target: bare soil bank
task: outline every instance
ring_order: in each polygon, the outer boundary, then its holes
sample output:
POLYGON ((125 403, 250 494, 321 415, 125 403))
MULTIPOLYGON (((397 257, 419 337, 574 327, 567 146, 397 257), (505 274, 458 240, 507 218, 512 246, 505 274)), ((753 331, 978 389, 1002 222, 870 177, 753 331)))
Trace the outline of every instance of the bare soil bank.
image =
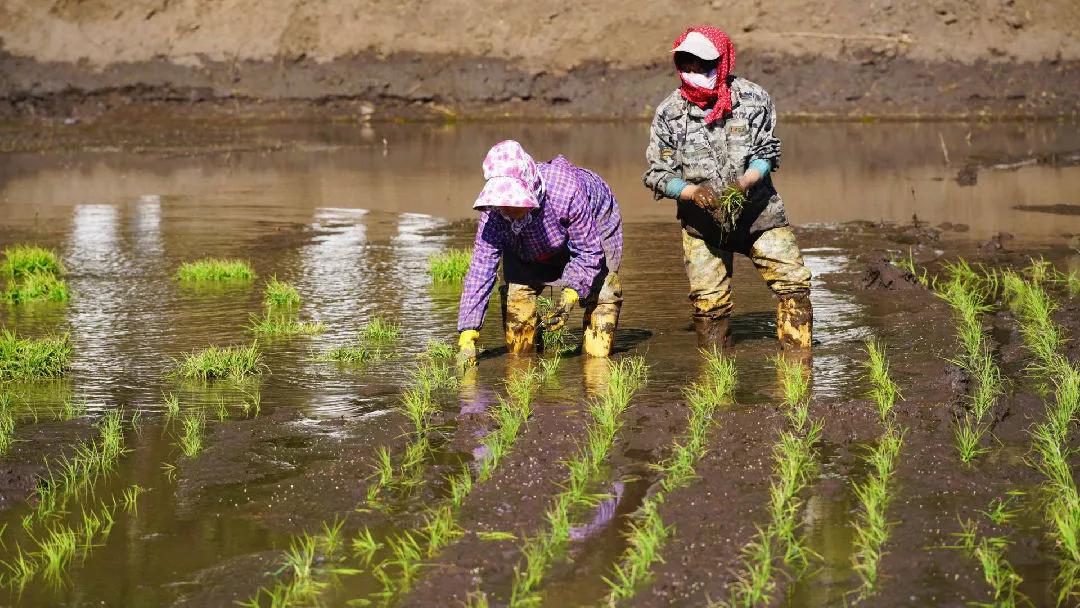
POLYGON ((649 117, 654 106, 677 84, 668 56, 671 40, 690 23, 710 23, 726 28, 737 46, 736 72, 768 87, 782 113, 841 118, 869 116, 915 118, 992 116, 996 118, 1075 116, 1080 99, 1080 4, 1072 0, 995 0, 988 2, 895 0, 721 1, 689 3, 558 0, 540 3, 487 0, 402 1, 276 0, 8 0, 0 4, 0 118, 51 117, 90 120, 131 104, 181 113, 302 117, 322 119, 458 117, 595 118, 649 117))
MULTIPOLYGON (((323 63, 307 58, 289 61, 205 62, 199 67, 179 65, 164 59, 111 65, 98 71, 72 63, 44 63, 7 54, 0 56, 0 119, 73 118, 89 122, 132 107, 202 118, 218 114, 264 120, 277 117, 357 120, 405 118, 650 118, 656 104, 677 84, 669 63, 662 61, 646 66, 622 68, 600 63, 585 64, 563 72, 529 70, 514 62, 467 56, 437 56, 404 52, 381 58, 365 52, 323 63)), ((860 61, 810 56, 742 54, 737 72, 766 86, 783 115, 813 118, 1017 118, 1076 117, 1080 103, 1080 59, 1012 63, 989 62, 929 62, 869 53, 860 61)))

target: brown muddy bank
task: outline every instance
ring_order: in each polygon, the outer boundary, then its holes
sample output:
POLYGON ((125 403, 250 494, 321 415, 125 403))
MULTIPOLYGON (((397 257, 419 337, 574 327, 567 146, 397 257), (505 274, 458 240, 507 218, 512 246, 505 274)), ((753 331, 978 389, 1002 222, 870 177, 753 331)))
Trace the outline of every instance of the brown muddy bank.
MULTIPOLYGON (((0 119, 19 121, 56 120, 119 123, 131 112, 186 119, 357 121, 405 119, 423 120, 562 119, 650 119, 655 106, 678 84, 670 64, 662 60, 638 68, 591 62, 563 70, 529 68, 508 60, 475 56, 396 53, 388 55, 360 54, 325 62, 306 58, 266 61, 203 61, 195 67, 162 60, 114 64, 100 68, 68 63, 45 63, 0 52, 0 119)), ((740 55, 737 73, 766 86, 783 118, 824 119, 999 119, 1076 118, 1080 100, 1080 62, 1073 60, 1010 62, 982 60, 972 62, 920 60, 867 50, 842 59, 757 52, 740 55)))

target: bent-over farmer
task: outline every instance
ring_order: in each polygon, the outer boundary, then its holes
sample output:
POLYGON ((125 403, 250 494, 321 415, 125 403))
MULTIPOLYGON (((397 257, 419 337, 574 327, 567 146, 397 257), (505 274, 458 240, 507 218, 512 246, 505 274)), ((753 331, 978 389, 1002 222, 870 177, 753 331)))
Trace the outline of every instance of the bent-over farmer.
POLYGON ((694 324, 700 346, 730 344, 731 284, 734 252, 748 256, 778 299, 777 330, 782 346, 810 347, 813 315, 810 297, 810 275, 769 174, 780 166, 780 141, 774 133, 776 117, 772 101, 763 87, 731 73, 736 53, 727 35, 716 27, 698 26, 690 28, 673 43, 674 63, 682 84, 657 107, 646 152, 648 167, 643 180, 658 200, 666 197, 677 201, 677 216, 681 223, 684 263, 689 280, 694 324))
POLYGON ((517 141, 507 140, 492 147, 482 164, 486 183, 473 207, 481 211, 473 253, 460 301, 459 316, 459 359, 464 363, 475 362, 477 340, 496 280, 500 259, 506 284, 502 287, 505 339, 509 353, 523 353, 535 348, 537 328, 537 297, 547 285, 561 288, 560 300, 542 322, 545 329, 556 330, 565 324, 572 310, 579 304, 585 306, 583 350, 590 356, 605 357, 610 353, 622 303, 622 293, 618 275, 622 253, 621 219, 617 201, 604 181, 593 172, 573 165, 561 155, 547 162, 536 163, 517 141))

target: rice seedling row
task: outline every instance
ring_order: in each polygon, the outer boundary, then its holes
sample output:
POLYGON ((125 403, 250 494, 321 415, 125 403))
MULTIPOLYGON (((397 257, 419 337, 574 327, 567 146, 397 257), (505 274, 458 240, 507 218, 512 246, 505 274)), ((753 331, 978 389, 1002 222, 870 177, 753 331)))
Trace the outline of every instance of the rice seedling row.
MULTIPOLYGON (((532 401, 541 383, 550 377, 555 368, 544 370, 534 368, 527 371, 516 371, 506 380, 506 396, 500 398, 491 412, 494 428, 481 439, 483 459, 471 467, 465 465, 460 472, 448 476, 449 496, 446 501, 428 510, 422 526, 414 531, 405 531, 386 539, 385 546, 391 556, 374 567, 372 572, 382 585, 382 590, 376 594, 376 599, 386 602, 411 590, 424 560, 432 559, 465 532, 456 524, 459 511, 465 500, 477 486, 489 480, 515 444, 522 428, 532 413, 532 401)), ((369 563, 377 546, 373 545, 370 532, 366 530, 352 542, 357 557, 369 563)))
POLYGON ((515 569, 509 606, 537 605, 540 601, 539 587, 548 568, 564 551, 570 539, 571 519, 574 510, 594 504, 598 497, 586 491, 606 460, 622 424, 622 415, 628 407, 631 397, 646 382, 647 368, 642 358, 635 357, 622 360, 612 365, 609 374, 605 394, 589 405, 590 422, 584 443, 573 458, 566 463, 568 475, 564 483, 565 490, 556 495, 545 514, 546 528, 526 540, 522 549, 523 559, 515 569))
POLYGON ((893 408, 901 393, 889 373, 889 366, 884 347, 875 340, 866 340, 868 356, 866 364, 871 385, 870 397, 875 401, 881 424, 885 427, 875 446, 864 458, 869 474, 865 480, 855 485, 854 492, 859 502, 858 521, 854 524, 855 536, 853 557, 853 567, 861 583, 856 593, 860 599, 865 599, 877 591, 879 580, 879 566, 890 531, 890 523, 887 518, 887 511, 892 498, 891 491, 891 481, 895 471, 896 463, 903 441, 904 432, 894 423, 893 408))
MULTIPOLYGON (((378 541, 367 527, 352 540, 352 557, 367 568, 380 548, 389 547, 392 557, 377 564, 371 572, 384 586, 377 596, 386 599, 408 591, 424 558, 431 558, 461 533, 455 522, 457 510, 476 482, 483 481, 466 466, 462 472, 448 477, 452 495, 446 502, 429 510, 423 527, 378 541), (420 553, 421 541, 426 549, 420 553)), ((368 487, 367 505, 377 505, 379 495, 386 487, 405 485, 419 477, 411 468, 426 457, 432 415, 437 411, 431 395, 434 390, 454 386, 457 380, 443 361, 446 350, 437 343, 423 355, 424 362, 412 374, 409 387, 403 397, 399 408, 412 425, 414 441, 410 445, 400 467, 395 474, 388 450, 380 448, 375 481, 368 487)), ((272 587, 260 589, 247 605, 258 606, 265 600, 271 606, 309 605, 325 587, 325 583, 314 578, 311 564, 317 548, 309 535, 296 536, 284 559, 283 571, 291 571, 290 581, 279 581, 272 587)), ((507 398, 501 398, 492 415, 498 426, 482 440, 492 458, 504 456, 513 445, 520 429, 531 413, 531 401, 542 378, 537 371, 515 373, 507 382, 507 398)), ((324 538, 339 539, 322 544, 340 548, 344 543, 339 540, 342 522, 331 525, 324 523, 324 538)), ((318 569, 327 574, 358 574, 364 571, 360 568, 333 567, 318 569)), ((339 562, 343 557, 336 556, 324 559, 339 562)))
POLYGON ((808 371, 801 362, 788 360, 781 354, 773 359, 782 382, 784 412, 789 428, 782 431, 772 449, 774 462, 769 491, 770 498, 767 507, 769 520, 742 549, 742 567, 735 580, 729 587, 729 606, 757 606, 769 603, 775 590, 775 561, 779 559, 789 566, 801 572, 809 563, 809 552, 798 532, 798 517, 803 505, 799 495, 809 484, 817 469, 817 451, 815 447, 822 431, 822 422, 809 419, 809 384, 808 371))
POLYGON ((947 280, 933 282, 935 293, 953 308, 958 323, 957 338, 961 351, 953 362, 966 372, 973 382, 968 411, 958 417, 954 431, 958 454, 962 462, 968 463, 988 451, 982 440, 991 427, 987 417, 1003 390, 1002 376, 982 323, 983 316, 992 309, 991 303, 999 285, 998 274, 991 272, 978 272, 963 259, 946 266, 947 280))
POLYGON ((1058 555, 1059 571, 1055 581, 1059 604, 1080 595, 1080 498, 1069 460, 1073 450, 1069 443, 1068 433, 1080 410, 1080 373, 1060 351, 1065 342, 1064 329, 1052 320, 1052 315, 1058 306, 1043 286, 1056 272, 1048 263, 1034 259, 1025 273, 1031 278, 1025 280, 1018 272, 1007 270, 1001 273, 1002 290, 1007 304, 1017 318, 1024 345, 1034 359, 1027 369, 1037 378, 1053 385, 1052 399, 1048 399, 1044 419, 1034 425, 1030 432, 1032 440, 1032 457, 1028 460, 1043 478, 1043 518, 1058 555))
POLYGON ((658 465, 661 476, 659 489, 643 501, 626 536, 627 544, 610 578, 605 579, 609 586, 608 604, 613 605, 634 595, 638 587, 650 577, 653 564, 661 560, 662 547, 674 530, 665 525, 658 510, 670 492, 690 484, 695 477, 694 465, 707 453, 708 435, 714 424, 714 414, 721 405, 732 401, 736 380, 736 372, 733 360, 722 356, 717 350, 703 351, 706 363, 704 377, 684 392, 690 411, 688 429, 684 436, 674 444, 667 459, 658 465))

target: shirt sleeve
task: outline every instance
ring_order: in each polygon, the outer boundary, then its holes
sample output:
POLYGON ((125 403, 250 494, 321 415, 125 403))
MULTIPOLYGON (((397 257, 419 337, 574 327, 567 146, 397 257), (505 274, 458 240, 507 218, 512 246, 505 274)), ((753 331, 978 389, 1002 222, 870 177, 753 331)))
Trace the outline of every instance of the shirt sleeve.
POLYGON ((577 292, 582 301, 590 296, 592 286, 600 272, 604 255, 603 244, 595 220, 589 208, 589 203, 584 189, 579 185, 573 195, 567 211, 569 223, 567 228, 568 238, 567 246, 571 253, 571 257, 563 270, 561 282, 577 292))
POLYGON ((503 246, 503 237, 496 223, 491 221, 491 211, 483 213, 479 222, 468 272, 466 274, 459 306, 458 332, 472 329, 479 330, 482 326, 486 312, 497 278, 497 272, 503 246))
POLYGON ((646 152, 646 160, 648 164, 648 168, 643 177, 644 185, 652 190, 655 199, 668 198, 677 199, 679 193, 686 184, 682 177, 681 167, 676 163, 676 156, 677 142, 668 122, 662 115, 663 105, 655 114, 650 131, 650 139, 646 152))
POLYGON ((752 141, 749 157, 751 161, 758 160, 769 161, 771 171, 779 170, 781 155, 781 143, 774 133, 776 125, 776 113, 771 97, 766 97, 765 103, 760 105, 756 111, 749 118, 752 141))

